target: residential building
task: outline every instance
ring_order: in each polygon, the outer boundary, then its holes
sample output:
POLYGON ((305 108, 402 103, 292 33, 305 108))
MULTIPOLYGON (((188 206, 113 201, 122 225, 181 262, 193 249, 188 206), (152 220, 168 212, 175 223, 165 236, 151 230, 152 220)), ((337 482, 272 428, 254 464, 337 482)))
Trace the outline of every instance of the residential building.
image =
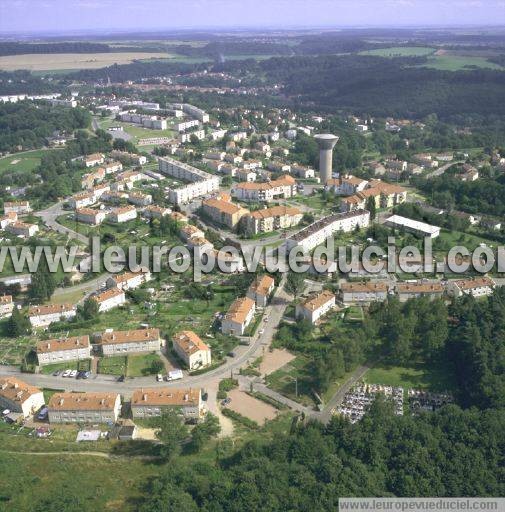
POLYGON ((39 341, 36 346, 37 357, 39 366, 64 362, 85 360, 91 358, 91 348, 89 336, 79 336, 66 338, 54 339, 39 341))
POLYGON ((175 410, 188 421, 198 421, 204 417, 204 410, 201 395, 201 390, 198 388, 187 388, 181 389, 166 387, 164 388, 142 388, 134 391, 131 400, 131 410, 134 419, 161 416, 165 411, 175 410))
POLYGON ((275 280, 270 276, 265 274, 261 276, 256 277, 249 287, 249 288, 246 294, 247 297, 255 301, 256 307, 266 307, 266 306, 275 286, 275 280))
POLYGON ((484 276, 471 279, 452 280, 447 283, 447 290, 449 294, 455 297, 459 297, 463 295, 470 295, 477 298, 479 297, 491 295, 494 291, 495 283, 491 278, 484 276))
POLYGON ((293 164, 291 167, 291 173, 296 174, 299 178, 304 179, 311 179, 315 177, 315 170, 311 168, 307 167, 297 164, 293 164))
POLYGON ((314 324, 329 311, 334 308, 336 304, 335 299, 336 299, 334 294, 327 290, 323 290, 322 292, 314 294, 301 304, 296 304, 295 313, 296 318, 308 321, 312 324, 314 324))
POLYGON ((202 202, 202 212, 216 223, 221 224, 231 229, 235 229, 242 217, 249 214, 249 210, 244 208, 239 205, 234 204, 230 201, 217 198, 210 198, 202 202))
POLYGON ((340 178, 328 180, 327 185, 329 188, 334 190, 337 194, 345 196, 349 196, 360 192, 365 189, 368 185, 368 181, 351 175, 345 175, 340 178))
POLYGON ((117 288, 125 291, 129 290, 134 289, 151 280, 151 272, 147 269, 141 269, 135 272, 129 271, 124 272, 120 274, 116 274, 109 277, 106 282, 106 286, 109 288, 117 288))
POLYGON ((205 132, 202 128, 201 130, 197 130, 190 132, 181 133, 179 137, 181 144, 185 144, 186 143, 191 142, 192 138, 197 138, 195 139, 201 140, 205 139, 205 132))
POLYGON ((246 215, 244 219, 246 232, 251 235, 270 232, 281 229, 285 229, 293 227, 299 224, 303 218, 303 214, 301 210, 295 207, 281 205, 254 211, 246 215))
POLYGON ((395 228, 398 228, 424 237, 435 238, 439 236, 441 228, 436 226, 397 215, 393 215, 385 220, 384 225, 395 228))
POLYGON ((105 220, 106 214, 103 210, 96 210, 89 208, 78 208, 75 210, 76 220, 80 222, 93 225, 99 225, 105 220))
POLYGON ((129 353, 152 352, 159 352, 164 345, 164 340, 161 338, 159 329, 155 328, 142 329, 127 331, 117 331, 109 330, 101 334, 97 341, 101 351, 104 356, 114 356, 129 353))
POLYGON ((193 238, 200 238, 204 237, 204 232, 195 226, 191 224, 185 224, 180 230, 180 235, 183 240, 187 242, 188 241, 193 238))
POLYGON ((14 223, 18 221, 18 217, 17 213, 12 212, 8 212, 5 216, 0 217, 0 229, 6 229, 7 226, 14 223))
POLYGON ((76 316, 76 309, 74 305, 68 304, 49 304, 47 305, 31 306, 28 312, 29 320, 33 328, 46 327, 52 323, 71 319, 76 316))
POLYGON ((129 202, 134 205, 141 207, 150 205, 152 202, 152 196, 149 194, 145 194, 138 192, 133 192, 129 194, 128 198, 128 202, 129 202))
POLYGON ((35 235, 39 231, 39 227, 34 224, 30 224, 18 221, 7 224, 5 230, 12 234, 17 236, 30 237, 35 235))
POLYGON ((30 417, 45 405, 43 393, 39 388, 28 384, 21 380, 15 377, 0 377, 0 406, 1 410, 7 409, 12 412, 20 414, 25 418, 30 417))
POLYGON ((106 174, 110 174, 122 171, 123 167, 122 163, 117 161, 112 161, 114 162, 109 162, 105 164, 104 164, 103 168, 106 174))
POLYGON ((126 299, 125 292, 117 288, 110 288, 91 297, 98 302, 99 308, 99 312, 104 312, 119 306, 126 303, 126 299))
POLYGON ((123 207, 119 207, 113 210, 110 214, 110 221, 117 223, 123 223, 137 218, 137 212, 135 206, 127 206, 123 207))
POLYGON ((174 125, 175 130, 181 133, 191 128, 197 127, 199 125, 199 121, 197 120, 186 120, 188 121, 183 121, 179 122, 174 125))
POLYGON ((11 295, 2 295, 4 296, 0 296, 0 319, 7 318, 11 316, 14 308, 14 304, 13 299, 11 295))
POLYGON ((384 182, 376 179, 368 182, 367 187, 353 195, 346 197, 341 200, 341 205, 342 211, 351 211, 365 208, 369 200, 373 199, 376 208, 391 208, 406 201, 407 195, 407 191, 402 187, 384 182))
POLYGON ((48 415, 50 423, 101 423, 114 424, 118 419, 121 408, 121 402, 119 393, 107 392, 63 392, 61 393, 55 393, 50 399, 48 405, 48 415))
POLYGON ((228 311, 224 316, 222 320, 222 332, 225 334, 229 334, 238 336, 243 335, 247 327, 253 319, 255 311, 255 301, 248 297, 243 297, 235 300, 230 307, 228 311))
POLYGON ((211 350, 200 338, 195 332, 186 330, 177 333, 172 337, 173 348, 176 353, 182 360, 189 370, 195 370, 211 365, 211 350))
POLYGON ((416 282, 407 282, 397 283, 395 287, 395 291, 398 295, 400 302, 404 302, 413 298, 426 297, 431 299, 443 297, 444 290, 443 285, 437 281, 418 281, 416 282))
POLYGON ((30 205, 28 201, 19 201, 15 202, 4 202, 4 212, 6 215, 10 213, 15 213, 18 215, 22 215, 31 212, 30 205))
POLYGON ((374 302, 382 301, 386 300, 388 293, 388 286, 386 282, 376 281, 365 281, 363 282, 345 282, 340 284, 340 291, 341 299, 344 304, 356 303, 367 304, 374 302))
POLYGON ((172 210, 169 208, 156 205, 148 205, 144 210, 142 214, 145 217, 149 219, 160 219, 170 214, 172 210))
POLYGON ((135 124, 139 124, 145 128, 156 130, 166 130, 168 126, 167 120, 161 117, 154 115, 139 114, 132 112, 121 112, 118 116, 121 121, 135 124))
POLYGON ((253 171, 248 168, 239 168, 236 172, 236 178, 242 182, 246 182, 250 183, 256 181, 258 176, 256 172, 253 171))
POLYGON ((105 161, 104 155, 99 153, 96 153, 89 155, 84 158, 85 166, 89 168, 90 167, 94 167, 94 166, 103 164, 105 161))
POLYGON ((279 199, 287 199, 296 195, 297 191, 296 180, 292 177, 288 175, 284 175, 277 179, 269 182, 261 183, 240 183, 233 186, 231 191, 233 196, 240 200, 246 201, 267 202, 279 199))
POLYGON ((187 224, 188 222, 188 218, 183 214, 179 212, 175 211, 169 214, 170 218, 178 223, 183 224, 187 224))
POLYGON ((85 191, 87 192, 82 192, 75 194, 69 198, 68 202, 70 207, 74 209, 80 209, 85 208, 94 204, 97 200, 97 198, 93 191, 85 191))

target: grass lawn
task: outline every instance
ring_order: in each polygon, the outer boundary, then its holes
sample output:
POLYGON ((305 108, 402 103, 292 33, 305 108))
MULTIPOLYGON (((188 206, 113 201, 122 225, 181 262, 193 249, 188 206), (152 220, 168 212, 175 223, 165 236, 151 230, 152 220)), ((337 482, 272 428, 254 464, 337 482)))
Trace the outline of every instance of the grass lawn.
POLYGON ((445 71, 457 71, 466 69, 470 69, 475 67, 499 70, 505 69, 499 65, 489 61, 485 57, 465 56, 443 55, 435 55, 428 57, 428 62, 422 66, 445 71))
POLYGON ((366 55, 384 57, 392 58, 395 57, 409 57, 424 56, 429 55, 435 52, 435 48, 425 47, 393 47, 391 48, 382 48, 364 51, 360 52, 359 55, 366 55))
POLYGON ((29 151, 17 153, 1 158, 0 159, 0 174, 6 171, 27 172, 34 170, 40 163, 42 156, 49 153, 49 150, 32 150, 34 151, 29 151))
POLYGON ((436 392, 446 391, 450 391, 455 388, 455 377, 450 369, 440 367, 424 363, 413 363, 407 366, 403 366, 389 365, 385 362, 379 362, 365 374, 365 380, 370 383, 379 384, 409 388, 424 389, 436 392))
POLYGON ((97 372, 101 374, 120 375, 126 374, 127 364, 127 356, 113 356, 111 357, 103 357, 98 361, 97 372))
POLYGON ((47 404, 52 396, 56 393, 57 393, 65 391, 63 389, 43 388, 42 389, 45 401, 46 405, 47 404))
POLYGON ((42 366, 40 371, 42 374, 49 375, 58 370, 64 370, 68 369, 72 370, 87 371, 90 369, 90 364, 91 362, 88 358, 87 360, 75 361, 71 361, 53 364, 42 366))
POLYGON ((175 131, 173 129, 159 130, 155 130, 144 128, 139 125, 135 124, 118 121, 108 118, 97 118, 97 121, 100 127, 105 130, 111 126, 122 126, 125 132, 137 139, 157 137, 172 137, 175 135, 175 131))
POLYGON ((347 308, 345 312, 345 321, 350 322, 362 322, 364 319, 364 315, 363 308, 359 306, 352 306, 348 308, 347 308))
POLYGON ((161 362, 161 360, 158 354, 152 353, 154 354, 132 355, 128 356, 128 367, 127 376, 132 377, 136 377, 156 374, 158 372, 151 370, 152 364, 158 361, 161 362))

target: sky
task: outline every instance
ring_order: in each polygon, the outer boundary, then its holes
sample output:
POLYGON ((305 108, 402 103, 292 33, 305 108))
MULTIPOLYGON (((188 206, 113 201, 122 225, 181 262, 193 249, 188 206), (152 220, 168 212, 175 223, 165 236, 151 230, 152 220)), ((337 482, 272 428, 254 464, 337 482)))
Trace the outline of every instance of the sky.
POLYGON ((73 33, 82 31, 133 30, 141 31, 213 28, 309 28, 363 26, 448 26, 505 24, 505 0, 0 0, 0 33, 73 33))

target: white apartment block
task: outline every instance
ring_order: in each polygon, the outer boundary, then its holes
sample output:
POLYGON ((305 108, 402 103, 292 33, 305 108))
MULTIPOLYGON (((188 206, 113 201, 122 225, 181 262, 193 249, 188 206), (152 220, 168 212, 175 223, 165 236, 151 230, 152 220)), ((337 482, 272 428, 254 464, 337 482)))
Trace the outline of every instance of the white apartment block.
POLYGON ((172 339, 173 344, 173 348, 176 353, 182 360, 189 370, 196 370, 211 365, 211 350, 200 338, 197 334, 192 331, 182 331, 175 334, 172 339))
POLYGON ((227 132, 227 130, 225 129, 220 129, 212 132, 211 132, 209 136, 210 136, 211 140, 215 142, 216 141, 223 139, 227 132))
POLYGON ((48 405, 48 415, 50 423, 109 423, 114 424, 117 420, 119 416, 121 408, 121 402, 119 393, 93 392, 87 392, 83 393, 73 392, 64 392, 62 393, 55 393, 50 399, 48 405))
POLYGON ((280 199, 287 199, 297 194, 296 180, 293 177, 286 175, 275 180, 264 183, 240 183, 233 186, 231 192, 233 197, 243 201, 265 202, 269 202, 280 199))
POLYGON ((0 380, 0 410, 8 409, 12 412, 22 414, 24 418, 30 417, 45 405, 43 393, 39 388, 28 384, 21 380, 15 377, 2 377, 0 380))
POLYGON ((87 360, 91 358, 91 347, 88 335, 66 338, 45 340, 37 342, 36 349, 37 357, 39 366, 50 364, 73 361, 87 360))
POLYGON ((151 352, 159 352, 164 345, 164 341, 161 338, 159 329, 152 328, 144 329, 126 331, 107 331, 101 334, 97 342, 99 344, 101 351, 104 356, 112 356, 130 353, 151 352))
POLYGON ((28 313, 29 320, 33 328, 46 327, 52 323, 71 319, 76 316, 76 309, 74 305, 68 304, 48 304, 50 305, 30 306, 28 313))
POLYGON ((199 126, 199 121, 195 119, 195 120, 182 121, 175 124, 174 129, 181 133, 184 132, 189 129, 192 128, 199 126))
POLYGON ((115 223, 122 223, 127 222, 133 220, 137 218, 137 209, 133 206, 127 206, 123 207, 118 207, 111 211, 110 216, 110 220, 115 223))
POLYGON ((11 213, 15 213, 18 215, 22 215, 31 212, 30 205, 28 201, 21 201, 17 202, 4 202, 4 212, 6 215, 11 213))
POLYGON ((182 144, 191 142, 191 140, 192 136, 196 137, 199 140, 204 140, 205 138, 205 131, 202 129, 198 130, 197 130, 190 132, 181 133, 179 139, 182 144))
POLYGON ((117 288, 112 288, 105 291, 99 293, 92 298, 96 300, 99 306, 99 312, 104 312, 119 306, 126 303, 126 299, 125 292, 117 288))
POLYGON ((312 324, 314 324, 325 314, 335 307, 335 295, 327 290, 326 290, 314 295, 301 304, 297 304, 295 311, 296 318, 302 319, 308 321, 312 324))
POLYGON ((94 166, 103 164, 105 160, 104 155, 99 153, 94 153, 96 154, 92 154, 85 157, 84 160, 86 167, 94 167, 94 166))
POLYGON ((160 416, 166 411, 171 410, 175 410, 186 420, 199 421, 204 415, 203 403, 201 397, 201 390, 197 388, 176 389, 178 388, 164 387, 166 388, 145 388, 134 390, 131 401, 131 410, 134 419, 139 418, 147 418, 160 416))
POLYGON ((483 276, 485 277, 479 277, 472 279, 452 280, 447 283, 447 288, 448 294, 455 297, 459 297, 463 295, 470 295, 477 298, 490 295, 494 292, 495 283, 491 278, 483 276))
POLYGON ((152 202, 152 196, 149 194, 145 194, 138 192, 133 192, 129 194, 128 198, 128 202, 129 202, 134 205, 139 206, 141 207, 150 205, 152 202))
POLYGON ((287 248, 290 250, 295 247, 300 247, 307 253, 319 245, 323 244, 327 239, 339 231, 344 232, 352 232, 356 227, 363 228, 368 227, 370 223, 370 212, 366 210, 357 210, 352 212, 335 214, 323 218, 306 227, 287 240, 287 248))
POLYGON ((251 284, 246 294, 247 297, 255 301, 256 307, 266 307, 266 306, 275 286, 275 282, 273 278, 265 274, 265 275, 257 277, 251 284))
POLYGON ((83 223, 93 225, 99 225, 105 220, 106 214, 103 210, 94 210, 90 208, 77 208, 75 212, 76 218, 77 221, 83 223))
POLYGON ((87 192, 83 192, 75 194, 68 199, 69 206, 74 209, 82 209, 92 205, 97 202, 96 194, 92 191, 87 192))
POLYGON ((110 174, 122 171, 123 167, 122 163, 117 161, 113 161, 115 162, 111 162, 104 164, 103 168, 104 168, 106 174, 110 174))
POLYGON ((122 121, 140 125, 146 128, 156 130, 166 130, 168 125, 167 120, 158 116, 141 114, 126 112, 121 112, 118 117, 122 121))
POLYGON ((254 235, 257 234, 271 232, 280 229, 286 229, 298 225, 301 221, 303 217, 303 213, 296 207, 278 205, 273 207, 257 210, 245 216, 245 224, 247 233, 254 235))
POLYGON ((354 303, 369 304, 373 302, 380 302, 386 300, 388 295, 388 285, 384 282, 374 282, 371 281, 367 282, 351 282, 341 283, 340 288, 341 299, 344 304, 350 304, 354 303))
POLYGON ((108 278, 105 285, 109 288, 117 288, 124 291, 137 288, 152 279, 151 272, 147 270, 139 270, 135 272, 128 271, 123 273, 114 275, 108 278))
POLYGON ((209 116, 204 110, 197 107, 193 105, 186 103, 175 103, 170 105, 170 108, 181 111, 189 116, 193 117, 203 123, 209 123, 209 116))
POLYGON ((222 320, 222 333, 238 336, 243 335, 246 329, 254 317, 255 311, 255 301, 248 297, 243 297, 235 300, 230 307, 228 311, 224 316, 222 320))
POLYGON ((14 308, 14 304, 13 299, 11 295, 2 295, 4 296, 0 296, 0 319, 7 318, 11 316, 14 308))

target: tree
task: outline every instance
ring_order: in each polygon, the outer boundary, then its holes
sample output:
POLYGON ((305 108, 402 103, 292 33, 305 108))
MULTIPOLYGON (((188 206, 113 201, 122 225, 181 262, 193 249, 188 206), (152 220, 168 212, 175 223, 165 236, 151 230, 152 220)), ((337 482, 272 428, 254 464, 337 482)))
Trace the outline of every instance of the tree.
POLYGON ((156 435, 163 444, 162 451, 162 455, 167 459, 172 459, 180 453, 182 442, 188 437, 188 429, 178 413, 174 410, 169 410, 164 412, 157 422, 159 429, 156 435))
POLYGON ((285 287, 287 292, 293 295, 296 299, 303 291, 305 287, 304 281, 306 276, 305 277, 305 273, 301 273, 289 272, 287 276, 286 283, 285 287))
POLYGON ((90 320, 94 319, 98 316, 99 312, 99 306, 97 301, 91 298, 87 298, 82 305, 83 306, 78 306, 78 313, 80 317, 85 320, 90 320))
POLYGON ((195 426, 191 434, 192 440, 191 438, 190 448, 195 452, 200 451, 208 440, 218 435, 221 430, 218 418, 210 412, 208 412, 203 422, 200 423, 195 426))
POLYGON ((53 273, 50 272, 45 256, 41 256, 37 270, 32 276, 31 283, 29 289, 29 295, 31 298, 43 301, 50 299, 56 287, 56 282, 53 273))
POLYGON ((16 338, 31 333, 31 325, 28 318, 25 317, 17 307, 15 307, 9 320, 7 324, 7 332, 10 337, 16 338))
POLYGON ((376 205, 375 198, 370 196, 367 200, 366 204, 366 208, 370 213, 370 218, 371 220, 375 220, 376 216, 376 205))

